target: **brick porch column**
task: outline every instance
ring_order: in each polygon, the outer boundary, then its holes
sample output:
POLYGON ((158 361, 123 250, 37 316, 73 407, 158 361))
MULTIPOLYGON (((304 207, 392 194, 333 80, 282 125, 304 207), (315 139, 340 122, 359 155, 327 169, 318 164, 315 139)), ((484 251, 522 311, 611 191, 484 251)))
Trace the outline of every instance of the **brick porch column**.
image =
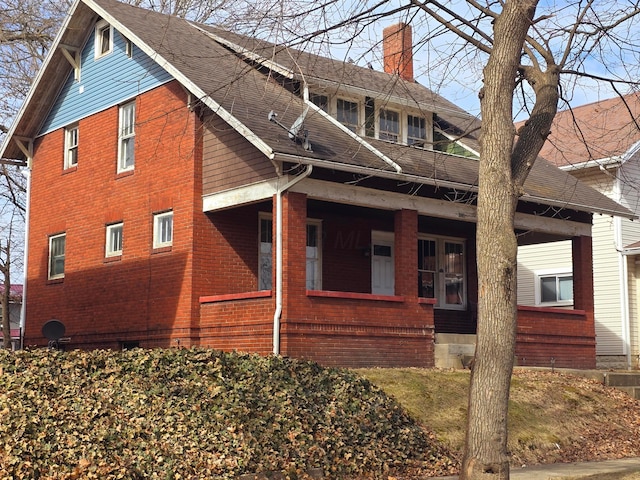
POLYGON ((417 256, 417 247, 418 215, 416 210, 402 210, 396 211, 395 216, 394 234, 395 240, 395 294, 401 296, 417 298, 418 294, 417 265, 418 265, 417 256))
POLYGON ((578 236, 572 238, 573 287, 574 291, 574 309, 583 310, 586 312, 589 325, 584 333, 595 337, 594 308, 593 277, 593 267, 592 238, 589 236, 578 236))
MULTIPOLYGON (((287 321, 300 316, 306 305, 306 237, 307 198, 305 194, 287 192, 282 195, 282 220, 283 290, 282 297, 283 305, 281 319, 280 351, 282 355, 288 355, 287 321)), ((276 217, 274 212, 274 222, 276 217)))

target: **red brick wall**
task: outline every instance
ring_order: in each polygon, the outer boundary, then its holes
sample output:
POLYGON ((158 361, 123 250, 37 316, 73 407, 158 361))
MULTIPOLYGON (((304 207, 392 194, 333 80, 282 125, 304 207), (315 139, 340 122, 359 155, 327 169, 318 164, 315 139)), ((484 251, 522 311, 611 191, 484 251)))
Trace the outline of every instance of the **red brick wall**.
POLYGON ((400 77, 408 81, 413 81, 413 66, 412 35, 411 28, 408 24, 401 23, 384 28, 383 32, 384 72, 392 74, 399 74, 400 77))
POLYGON ((194 311, 193 283, 188 280, 194 273, 192 251, 195 235, 203 235, 207 229, 197 216, 194 200, 201 192, 198 178, 201 149, 194 141, 194 133, 198 127, 196 116, 186 108, 186 94, 176 81, 139 96, 136 100, 135 170, 131 173, 116 175, 118 108, 113 107, 81 120, 79 124, 78 167, 63 171, 63 128, 53 132, 36 141, 32 175, 31 217, 27 282, 26 344, 42 344, 41 326, 49 319, 56 318, 65 323, 72 347, 110 346, 118 347, 120 341, 138 340, 142 346, 189 345, 193 340, 190 333, 194 311), (152 252, 152 213, 172 208, 174 215, 174 241, 170 251, 152 252), (65 279, 58 282, 47 281, 48 247, 49 235, 66 231, 65 279), (105 260, 105 223, 124 221, 124 252, 120 258, 105 260))
POLYGON ((516 352, 516 361, 517 365, 571 368, 592 369, 596 367, 594 326, 592 316, 581 310, 567 310, 521 306, 518 310, 518 320, 516 352))
MULTIPOLYGON (((417 213, 410 211, 396 212, 395 227, 400 231, 406 233, 407 237, 396 242, 395 253, 398 286, 404 296, 384 297, 373 295, 361 295, 319 296, 306 294, 305 267, 306 226, 307 211, 305 194, 286 193, 283 197, 283 230, 285 241, 284 303, 281 324, 281 353, 285 355, 312 359, 326 365, 357 366, 433 366, 433 310, 431 305, 419 305, 417 297, 417 282, 400 278, 401 273, 409 265, 415 266, 417 262, 417 213)), ((364 271, 369 271, 370 263, 364 271)))
POLYGON ((273 316, 275 304, 270 291, 268 296, 224 301, 203 301, 200 314, 201 321, 200 336, 200 345, 230 351, 242 351, 258 353, 266 355, 273 352, 273 316))

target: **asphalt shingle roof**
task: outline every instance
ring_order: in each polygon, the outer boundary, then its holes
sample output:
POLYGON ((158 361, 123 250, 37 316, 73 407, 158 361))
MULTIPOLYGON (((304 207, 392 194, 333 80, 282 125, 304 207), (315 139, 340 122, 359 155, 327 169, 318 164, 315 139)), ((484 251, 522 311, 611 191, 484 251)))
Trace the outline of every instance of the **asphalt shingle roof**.
MULTIPOLYGON (((210 107, 215 102, 270 148, 273 153, 297 158, 300 163, 307 161, 325 162, 328 168, 340 169, 342 165, 363 168, 386 175, 395 173, 394 168, 330 119, 311 109, 304 122, 313 150, 304 150, 300 144, 289 139, 286 131, 269 120, 269 112, 276 112, 278 121, 290 126, 306 109, 303 100, 278 83, 287 78, 270 75, 247 60, 246 52, 251 52, 262 60, 274 62, 292 75, 289 81, 304 78, 312 88, 336 89, 345 87, 379 99, 399 100, 416 109, 436 113, 438 117, 471 133, 464 141, 474 149, 478 149, 479 121, 458 107, 418 83, 401 80, 397 76, 239 35, 209 26, 193 24, 185 20, 120 3, 114 0, 82 0, 58 40, 67 45, 81 45, 90 28, 87 24, 93 13, 92 9, 109 20, 137 45, 144 47, 149 54, 210 107), (216 41, 216 36, 224 38, 225 42, 216 41)), ((478 177, 478 164, 477 160, 365 138, 366 142, 401 166, 403 174, 433 185, 443 182, 453 182, 462 188, 475 189, 478 177)), ((626 209, 541 159, 535 165, 525 185, 524 199, 544 204, 566 206, 582 211, 631 215, 626 209)), ((26 105, 15 127, 14 135, 33 137, 38 133, 34 115, 42 115, 46 108, 43 102, 53 102, 52 85, 65 79, 56 61, 62 55, 54 50, 47 66, 30 97, 34 105, 26 105)), ((4 143, 2 155, 17 159, 21 154, 12 143, 4 143)))

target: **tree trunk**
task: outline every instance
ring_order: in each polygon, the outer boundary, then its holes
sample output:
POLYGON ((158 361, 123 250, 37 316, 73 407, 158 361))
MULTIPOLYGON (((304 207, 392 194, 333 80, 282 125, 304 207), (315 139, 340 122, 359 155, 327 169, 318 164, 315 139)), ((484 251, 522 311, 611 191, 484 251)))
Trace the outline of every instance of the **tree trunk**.
POLYGON ((464 480, 509 479, 509 456, 507 450, 507 418, 510 383, 514 360, 517 314, 517 298, 516 293, 517 243, 514 230, 514 217, 521 188, 512 173, 512 156, 515 134, 512 111, 512 101, 520 64, 520 58, 527 32, 531 24, 537 1, 506 1, 502 12, 495 22, 493 50, 484 71, 484 86, 481 95, 482 129, 479 180, 477 239, 478 297, 478 319, 476 352, 470 384, 467 433, 461 476, 464 480))

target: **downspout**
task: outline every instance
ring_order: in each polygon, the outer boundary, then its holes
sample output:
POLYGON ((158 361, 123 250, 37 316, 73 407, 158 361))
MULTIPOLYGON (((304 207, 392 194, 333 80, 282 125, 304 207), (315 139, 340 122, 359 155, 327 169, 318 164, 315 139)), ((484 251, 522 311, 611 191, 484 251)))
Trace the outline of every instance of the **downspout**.
POLYGON ((282 220, 282 193, 287 191, 291 187, 310 175, 313 169, 313 165, 307 165, 305 171, 281 187, 279 185, 276 192, 276 293, 276 306, 273 321, 273 355, 280 355, 280 324, 283 302, 283 285, 283 273, 282 220))
POLYGON ((27 277, 28 257, 29 235, 30 210, 31 178, 31 170, 30 165, 20 172, 25 176, 27 183, 26 187, 25 224, 25 232, 24 249, 23 253, 24 257, 23 262, 23 286, 20 319, 20 349, 24 349, 24 334, 26 322, 26 311, 27 277))

